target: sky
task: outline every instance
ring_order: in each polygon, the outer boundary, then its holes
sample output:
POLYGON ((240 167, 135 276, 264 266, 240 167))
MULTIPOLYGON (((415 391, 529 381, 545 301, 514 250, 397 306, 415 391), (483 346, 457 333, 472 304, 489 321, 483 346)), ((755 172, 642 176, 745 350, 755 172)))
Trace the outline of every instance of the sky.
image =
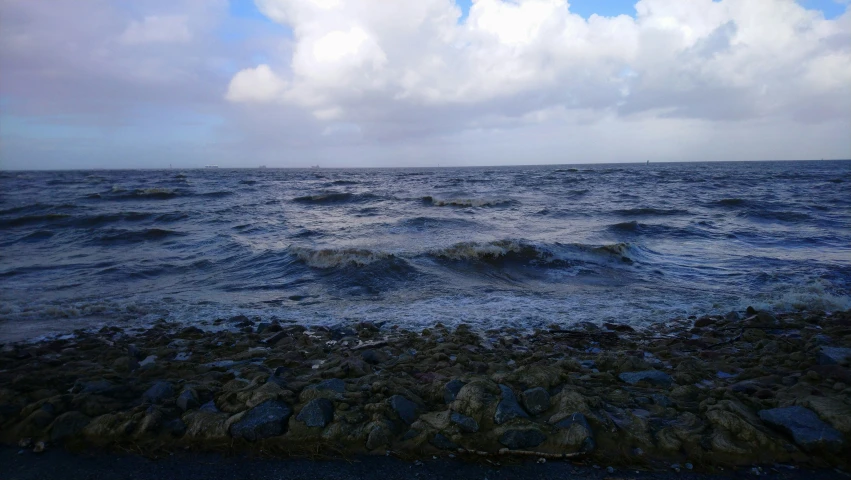
POLYGON ((346 167, 427 166, 672 161, 851 159, 851 17, 847 0, 362 0, 77 0, 69 3, 43 0, 0 0, 0 169, 131 168, 198 167, 212 163, 224 167, 346 167))

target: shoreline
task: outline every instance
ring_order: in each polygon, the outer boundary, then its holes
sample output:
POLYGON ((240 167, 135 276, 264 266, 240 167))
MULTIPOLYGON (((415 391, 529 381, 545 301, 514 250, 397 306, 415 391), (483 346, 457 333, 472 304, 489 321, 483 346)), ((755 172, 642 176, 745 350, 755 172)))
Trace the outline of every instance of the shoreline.
POLYGON ((278 458, 317 456, 329 458, 387 455, 411 461, 455 458, 483 463, 559 462, 645 470, 717 473, 721 469, 780 464, 803 468, 848 468, 851 449, 851 312, 775 314, 752 311, 671 321, 638 332, 625 324, 579 324, 569 330, 553 329, 526 334, 510 329, 475 332, 463 325, 451 330, 439 324, 418 333, 365 323, 315 328, 236 317, 226 322, 241 331, 208 331, 162 322, 132 335, 114 327, 36 343, 4 344, 0 356, 0 442, 26 450, 127 451, 156 456, 179 452, 258 454, 278 458))

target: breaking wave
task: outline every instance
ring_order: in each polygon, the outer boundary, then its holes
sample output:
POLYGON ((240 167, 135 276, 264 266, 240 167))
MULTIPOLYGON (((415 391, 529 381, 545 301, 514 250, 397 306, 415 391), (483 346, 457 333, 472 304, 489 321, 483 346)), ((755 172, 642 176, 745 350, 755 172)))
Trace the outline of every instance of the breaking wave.
POLYGON ((440 199, 430 196, 421 197, 424 203, 429 203, 435 206, 441 207, 445 206, 456 207, 497 207, 513 205, 519 202, 513 199, 491 198, 454 198, 440 199))
POLYGON ((325 193, 297 197, 292 200, 297 203, 320 205, 356 203, 371 201, 381 198, 371 193, 363 193, 359 194, 344 192, 327 192, 325 193))

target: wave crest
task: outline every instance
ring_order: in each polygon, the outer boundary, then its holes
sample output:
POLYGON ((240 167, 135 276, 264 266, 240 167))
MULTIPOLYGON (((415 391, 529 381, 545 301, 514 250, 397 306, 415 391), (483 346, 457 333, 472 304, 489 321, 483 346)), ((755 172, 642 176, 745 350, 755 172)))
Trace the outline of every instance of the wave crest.
POLYGON ((383 261, 391 260, 395 258, 393 254, 366 249, 350 248, 338 248, 314 249, 303 247, 290 247, 288 251, 297 257, 301 261, 312 268, 326 269, 353 266, 358 266, 360 267, 383 261))

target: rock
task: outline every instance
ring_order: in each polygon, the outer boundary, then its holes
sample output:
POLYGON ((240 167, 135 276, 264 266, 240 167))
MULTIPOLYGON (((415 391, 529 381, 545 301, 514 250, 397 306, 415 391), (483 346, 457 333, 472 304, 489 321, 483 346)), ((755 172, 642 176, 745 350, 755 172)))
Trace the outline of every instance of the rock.
POLYGON ((851 359, 851 348, 835 347, 830 347, 822 346, 817 359, 819 365, 826 365, 847 364, 851 359))
POLYGON ((383 352, 379 350, 368 349, 361 352, 361 357, 363 361, 369 364, 376 365, 384 362, 388 360, 388 356, 383 352))
POLYGON ((443 394, 444 402, 447 404, 453 402, 461 389, 465 384, 465 383, 457 379, 453 379, 444 386, 443 394))
POLYGON ((479 426, 477 422, 473 418, 460 414, 454 411, 450 416, 450 421, 458 426, 461 431, 468 433, 475 433, 479 431, 479 426))
POLYGON ((63 414, 57 417, 52 424, 50 428, 50 441, 57 442, 76 435, 82 432, 85 427, 91 422, 91 418, 77 411, 72 411, 63 414))
POLYGON ((458 445, 453 442, 443 434, 439 433, 433 436, 429 441, 432 445, 439 449, 446 450, 458 450, 458 445))
POLYGON ((645 370, 647 371, 633 372, 624 372, 619 375, 619 379, 631 385, 636 385, 642 382, 660 386, 669 386, 674 382, 671 376, 663 372, 656 370, 645 370))
POLYGON ((415 421, 417 417, 417 406, 415 403, 400 395, 393 395, 389 400, 390 406, 405 423, 409 425, 415 421))
POLYGON ((178 397, 176 403, 179 408, 184 412, 190 409, 197 408, 200 404, 197 394, 194 389, 190 388, 186 388, 178 397))
POLYGON ((181 437, 186 433, 187 428, 186 424, 179 418, 175 418, 164 423, 163 425, 163 429, 174 437, 181 437))
POLYGON ((345 381, 337 378, 333 378, 305 387, 300 394, 300 400, 305 402, 317 398, 326 398, 342 400, 343 396, 346 391, 346 386, 345 381))
POLYGON ((174 391, 171 383, 164 381, 157 381, 143 394, 142 398, 143 402, 155 404, 163 403, 167 399, 174 395, 174 391))
POLYGON ((501 399, 496 409, 494 416, 494 422, 498 425, 500 425, 516 418, 529 418, 529 415, 520 407, 512 390, 508 387, 504 385, 499 385, 502 394, 501 399))
POLYGON ((512 429, 504 432, 499 438, 499 442, 510 449, 525 449, 537 447, 546 440, 546 436, 540 431, 533 429, 512 429))
POLYGON ((309 402, 305 405, 297 416, 296 419, 309 427, 324 427, 333 421, 334 415, 334 406, 330 400, 323 398, 317 398, 309 402))
POLYGON ((812 411, 806 408, 798 406, 793 407, 777 408, 766 410, 761 410, 758 414, 761 419, 768 424, 791 435, 795 443, 807 451, 812 451, 822 448, 837 452, 842 446, 843 440, 842 434, 825 423, 812 411))
POLYGON ((46 449, 46 444, 44 441, 40 441, 35 444, 35 445, 33 449, 33 453, 43 453, 46 449))
POLYGON ((694 327, 701 328, 706 327, 712 325, 716 323, 712 318, 708 317, 704 317, 697 319, 694 323, 694 327))
POLYGON ((241 419, 230 426, 230 434, 235 438, 243 438, 250 441, 266 438, 279 435, 283 433, 287 421, 292 414, 292 410, 288 405, 281 401, 275 400, 268 400, 248 411, 241 419))
POLYGON ((189 411, 182 418, 186 426, 185 436, 194 439, 221 441, 228 440, 228 430, 230 426, 230 415, 226 413, 216 412, 206 410, 202 409, 189 411))
POLYGON ((72 388, 71 393, 81 393, 104 394, 109 392, 114 387, 108 380, 98 380, 85 382, 85 381, 78 380, 72 388))
POLYGON ((547 410, 550 406, 550 395, 544 388, 536 387, 522 392, 521 397, 523 405, 528 412, 534 415, 539 414, 547 410))
POLYGON ((584 452, 591 452, 595 447, 595 442, 593 436, 593 432, 585 416, 580 413, 575 413, 555 423, 554 427, 557 429, 556 436, 556 442, 563 446, 578 448, 584 452))
POLYGON ((818 416, 826 421, 839 431, 845 434, 851 433, 851 406, 850 406, 838 398, 810 396, 798 401, 799 405, 807 407, 816 412, 818 416))
POLYGON ((370 431, 367 437, 366 446, 368 450, 373 450, 381 446, 388 444, 390 440, 390 433, 388 429, 383 426, 375 425, 370 431))
POLYGON ((724 316, 725 320, 729 322, 733 322, 741 320, 741 317, 739 313, 735 311, 731 311, 724 316))

